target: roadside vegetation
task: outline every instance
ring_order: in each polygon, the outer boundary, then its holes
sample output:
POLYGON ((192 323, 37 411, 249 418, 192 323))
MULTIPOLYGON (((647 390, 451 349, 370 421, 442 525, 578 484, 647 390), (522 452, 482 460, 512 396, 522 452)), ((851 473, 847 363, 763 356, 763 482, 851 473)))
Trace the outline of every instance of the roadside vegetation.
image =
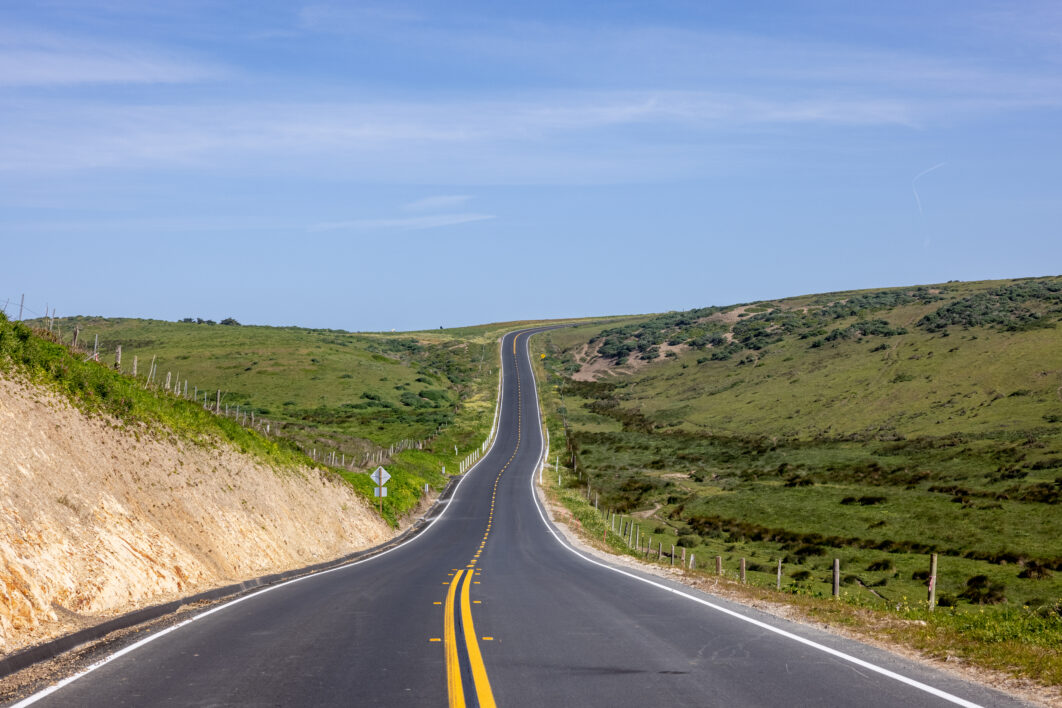
MULTIPOLYGON (((589 537, 600 540, 611 512, 619 528, 636 523, 639 537, 668 559, 672 545, 696 557, 699 571, 713 578, 717 555, 731 581, 745 558, 748 592, 801 606, 812 617, 826 616, 939 656, 951 655, 1054 685, 1062 682, 1062 333, 1062 279, 1046 278, 821 295, 647 317, 618 327, 586 326, 543 333, 532 344, 543 355, 540 386, 554 444, 564 471, 558 496, 581 521, 589 537), (926 603, 930 552, 939 554, 937 609, 930 613, 926 603), (843 603, 831 600, 833 559, 840 559, 843 603), (782 591, 775 590, 778 560, 783 567, 782 591)), ((608 532, 611 549, 626 552, 627 541, 608 532)))
POLYGON ((280 470, 298 465, 315 466, 341 476, 377 506, 367 473, 382 463, 393 476, 381 511, 392 525, 418 505, 426 484, 439 491, 462 458, 484 441, 492 421, 497 381, 497 333, 485 327, 461 339, 437 332, 420 335, 356 335, 336 331, 241 326, 233 320, 226 324, 85 318, 15 323, 0 316, 0 365, 58 391, 86 412, 111 416, 140 434, 175 435, 207 446, 224 440, 280 470), (115 346, 122 345, 122 371, 113 367, 115 346), (89 356, 98 334, 100 342, 99 362, 89 356), (219 388, 222 393, 222 415, 214 413, 219 388), (81 332, 77 351, 71 349, 75 327, 81 332), (151 382, 147 381, 152 360, 157 370, 151 382), (137 376, 131 375, 134 355, 138 366, 137 376), (172 374, 171 388, 163 386, 168 374, 172 374))

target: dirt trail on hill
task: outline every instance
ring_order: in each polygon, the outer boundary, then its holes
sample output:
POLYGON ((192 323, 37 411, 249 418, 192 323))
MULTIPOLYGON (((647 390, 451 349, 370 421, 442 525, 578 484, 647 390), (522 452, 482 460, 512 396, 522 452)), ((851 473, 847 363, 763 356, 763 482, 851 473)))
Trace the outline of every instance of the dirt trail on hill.
POLYGON ((16 379, 0 378, 0 655, 143 606, 180 597, 213 587, 333 558, 385 541, 394 534, 347 485, 308 468, 277 472, 226 445, 207 447, 163 438, 107 419, 87 417, 58 397, 16 379))

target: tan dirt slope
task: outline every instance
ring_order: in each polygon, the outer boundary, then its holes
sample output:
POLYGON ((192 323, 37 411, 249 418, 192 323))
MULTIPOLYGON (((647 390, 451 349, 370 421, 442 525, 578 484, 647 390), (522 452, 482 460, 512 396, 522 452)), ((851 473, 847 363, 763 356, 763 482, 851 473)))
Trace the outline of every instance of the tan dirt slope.
POLYGON ((0 655, 140 607, 257 576, 333 558, 385 541, 394 534, 348 486, 309 468, 277 472, 227 446, 205 447, 129 430, 111 420, 87 417, 53 394, 15 379, 0 377, 0 655))

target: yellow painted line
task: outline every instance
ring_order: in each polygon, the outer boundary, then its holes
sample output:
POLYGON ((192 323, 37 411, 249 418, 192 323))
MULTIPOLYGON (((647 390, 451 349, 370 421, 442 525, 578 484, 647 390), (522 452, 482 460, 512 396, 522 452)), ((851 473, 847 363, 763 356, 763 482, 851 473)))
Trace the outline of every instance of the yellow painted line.
MULTIPOLYGON (((465 702, 457 650, 454 615, 454 609, 457 585, 456 580, 448 590, 445 609, 444 628, 445 649, 449 703, 452 708, 464 708, 465 702)), ((458 581, 463 571, 457 571, 458 581)))
POLYGON ((436 605, 440 605, 443 603, 440 601, 434 601, 433 604, 436 605))
POLYGON ((470 574, 465 576, 465 581, 462 586, 461 602, 462 606, 462 623, 465 636, 466 648, 470 663, 479 706, 483 708, 495 708, 495 703, 487 674, 475 633, 469 598, 470 586, 468 580, 470 574))
POLYGON ((485 636, 481 638, 485 641, 493 641, 493 637, 487 636, 485 636))
POLYGON ((475 604, 481 604, 482 601, 478 600, 474 600, 476 601, 472 601, 474 605, 475 604))
POLYGON ((438 642, 442 641, 441 638, 439 638, 433 637, 428 640, 431 642, 438 642))

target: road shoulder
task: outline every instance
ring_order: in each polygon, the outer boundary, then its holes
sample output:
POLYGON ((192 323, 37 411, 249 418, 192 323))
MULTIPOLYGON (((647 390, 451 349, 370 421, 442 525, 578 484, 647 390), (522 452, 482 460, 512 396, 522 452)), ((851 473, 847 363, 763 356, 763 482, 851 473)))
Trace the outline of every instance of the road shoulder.
POLYGON ((987 692, 985 704, 992 705, 992 694, 1002 694, 1034 706, 1062 706, 1062 691, 1002 673, 973 666, 953 657, 943 660, 928 657, 900 644, 884 641, 870 632, 808 616, 798 606, 769 600, 762 596, 766 592, 726 579, 643 562, 629 556, 612 553, 590 539, 570 512, 547 494, 537 481, 533 486, 540 505, 546 512, 553 527, 571 547, 581 553, 612 566, 703 597, 726 608, 785 629, 842 651, 861 648, 885 659, 896 659, 914 664, 924 672, 939 672, 952 681, 971 684, 987 692))

